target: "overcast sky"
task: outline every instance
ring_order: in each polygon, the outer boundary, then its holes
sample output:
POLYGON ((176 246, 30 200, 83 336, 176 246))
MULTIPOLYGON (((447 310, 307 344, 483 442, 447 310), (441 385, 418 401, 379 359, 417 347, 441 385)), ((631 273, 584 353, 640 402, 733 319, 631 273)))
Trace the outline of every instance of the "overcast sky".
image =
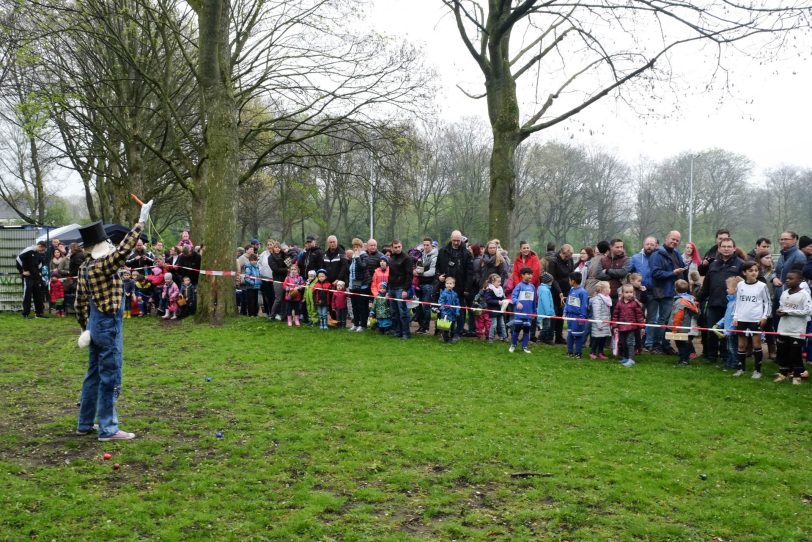
MULTIPOLYGON (((683 152, 694 152, 713 147, 718 147, 746 155, 755 163, 752 182, 760 182, 766 169, 786 164, 812 167, 808 130, 812 125, 812 109, 808 105, 812 79, 809 55, 812 43, 801 47, 804 59, 787 52, 792 60, 778 60, 767 64, 742 56, 726 63, 733 70, 728 74, 733 96, 719 91, 703 91, 708 72, 700 72, 698 67, 714 65, 713 61, 687 53, 674 58, 680 91, 675 95, 664 89, 655 100, 639 97, 640 108, 653 110, 654 116, 641 117, 624 102, 609 98, 598 102, 568 121, 535 136, 535 141, 543 142, 552 139, 602 147, 632 164, 643 158, 658 160, 683 152)), ((427 64, 435 69, 439 77, 438 110, 443 121, 452 122, 467 116, 487 118, 485 101, 469 99, 455 85, 461 85, 470 92, 482 92, 483 77, 460 40, 453 19, 439 0, 372 0, 362 27, 371 27, 381 33, 408 40, 423 48, 427 64)), ((66 183, 61 192, 66 195, 78 195, 83 192, 79 180, 66 183)))
MULTIPOLYGON (((803 47, 805 59, 794 58, 760 65, 758 61, 741 55, 726 62, 734 71, 729 74, 733 97, 719 91, 704 92, 706 74, 694 68, 713 64, 712 59, 688 54, 675 57, 682 90, 676 96, 664 90, 656 101, 640 97, 641 107, 653 107, 656 116, 642 119, 624 103, 607 97, 570 120, 537 136, 537 141, 556 139, 591 145, 599 145, 633 163, 644 157, 658 160, 685 151, 693 152, 712 147, 719 147, 748 156, 757 165, 753 180, 758 180, 764 169, 784 164, 812 167, 812 159, 807 132, 812 123, 812 109, 808 105, 812 79, 809 57, 812 44, 803 47)), ((441 79, 441 93, 438 97, 442 117, 450 122, 468 114, 487 118, 485 101, 469 99, 455 87, 459 83, 470 92, 482 92, 483 77, 459 37, 453 19, 439 0, 376 0, 369 16, 380 32, 405 37, 423 47, 429 64, 435 66, 441 79)), ((788 49, 786 57, 795 53, 788 49)))

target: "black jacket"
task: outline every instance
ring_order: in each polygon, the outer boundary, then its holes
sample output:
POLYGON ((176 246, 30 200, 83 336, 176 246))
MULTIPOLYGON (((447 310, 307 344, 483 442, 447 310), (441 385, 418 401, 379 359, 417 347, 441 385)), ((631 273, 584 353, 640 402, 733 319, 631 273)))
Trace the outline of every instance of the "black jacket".
POLYGON ((316 271, 323 266, 324 254, 323 250, 320 247, 316 246, 299 253, 299 263, 300 273, 303 277, 307 277, 309 271, 316 271))
POLYGON ((45 263, 45 254, 40 254, 37 250, 37 245, 34 245, 22 251, 17 257, 15 263, 18 270, 21 274, 25 271, 29 272, 31 277, 41 277, 40 267, 45 263))
POLYGON ((411 282, 413 275, 413 259, 407 254, 403 252, 399 254, 393 254, 391 260, 390 259, 388 286, 390 292, 393 289, 407 289, 411 286, 411 282))
MULTIPOLYGON (((562 260, 559 253, 556 253, 555 258, 548 258, 547 272, 552 275, 554 280, 559 287, 560 290, 565 296, 568 295, 570 289, 569 276, 573 271, 575 266, 571 258, 567 258, 566 260, 562 260)), ((582 281, 582 285, 586 282, 582 281)))
POLYGON ((288 271, 288 267, 285 261, 287 255, 281 251, 278 254, 271 252, 268 259, 268 264, 272 272, 272 277, 274 281, 282 282, 286 278, 288 271))
POLYGON ((455 291, 459 294, 470 290, 471 282, 474 278, 473 263, 473 258, 464 243, 460 243, 459 249, 454 249, 450 242, 439 251, 435 276, 437 276, 439 282, 439 276, 444 275, 446 278, 450 276, 455 278, 455 291))
POLYGON ((329 249, 324 252, 322 267, 327 271, 327 281, 334 285, 337 280, 342 280, 346 285, 348 278, 348 263, 345 254, 345 249, 340 246, 332 253, 329 249))
POLYGON ((372 279, 375 272, 380 266, 380 260, 386 256, 381 251, 377 251, 374 253, 367 253, 365 264, 366 265, 364 285, 365 288, 369 288, 372 283, 372 279))
POLYGON ((725 261, 720 257, 714 260, 709 267, 700 292, 700 301, 707 301, 707 306, 721 308, 727 306, 727 291, 726 280, 731 277, 741 275, 741 269, 744 262, 737 256, 733 255, 729 260, 725 261))

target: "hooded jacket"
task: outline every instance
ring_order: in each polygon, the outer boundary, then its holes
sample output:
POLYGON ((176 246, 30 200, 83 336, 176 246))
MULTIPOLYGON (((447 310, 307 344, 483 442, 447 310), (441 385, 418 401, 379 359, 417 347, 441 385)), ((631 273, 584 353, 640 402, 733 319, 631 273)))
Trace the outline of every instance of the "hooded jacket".
POLYGON ((685 272, 675 276, 674 271, 677 267, 674 262, 680 262, 681 267, 682 257, 680 252, 675 248, 670 250, 662 246, 654 252, 653 252, 649 259, 649 263, 651 272, 652 292, 652 297, 656 299, 671 298, 676 294, 674 283, 675 285, 676 280, 685 278, 685 272))
POLYGON ((438 253, 436 269, 436 275, 439 279, 440 275, 450 276, 455 278, 455 291, 459 294, 469 290, 470 282, 473 278, 473 270, 472 263, 473 259, 464 242, 460 243, 459 248, 454 249, 450 241, 438 253))
POLYGON ((535 252, 531 250, 527 257, 523 258, 520 252, 514 260, 511 278, 514 286, 521 282, 520 270, 524 267, 528 267, 532 269, 533 273, 531 283, 534 287, 538 287, 540 283, 541 271, 541 265, 540 260, 535 252))

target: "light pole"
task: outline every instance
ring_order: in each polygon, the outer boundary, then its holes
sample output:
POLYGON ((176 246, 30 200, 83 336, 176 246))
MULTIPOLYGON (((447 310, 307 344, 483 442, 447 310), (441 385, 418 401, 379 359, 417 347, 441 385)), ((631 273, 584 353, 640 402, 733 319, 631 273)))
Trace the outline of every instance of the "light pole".
POLYGON ((688 228, 688 241, 692 243, 693 208, 694 204, 693 187, 693 178, 694 160, 694 156, 692 153, 690 156, 690 166, 689 189, 689 205, 688 228))

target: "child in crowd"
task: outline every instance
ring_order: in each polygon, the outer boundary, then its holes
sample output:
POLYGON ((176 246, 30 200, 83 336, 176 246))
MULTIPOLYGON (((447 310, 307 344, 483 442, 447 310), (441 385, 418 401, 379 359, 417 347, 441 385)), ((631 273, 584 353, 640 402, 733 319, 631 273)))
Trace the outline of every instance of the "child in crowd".
POLYGON ((147 277, 147 280, 152 284, 152 299, 153 305, 157 308, 159 312, 164 312, 166 308, 161 297, 161 294, 164 283, 164 274, 162 269, 157 265, 151 268, 150 273, 147 277))
POLYGON ((800 336, 807 330, 807 323, 812 315, 812 298, 808 289, 801 288, 802 276, 801 271, 792 270, 787 273, 783 291, 780 297, 777 314, 780 318, 777 330, 778 334, 777 349, 777 360, 779 367, 779 374, 774 381, 779 382, 786 380, 790 370, 793 371, 792 383, 799 386, 802 382, 802 374, 804 370, 802 352, 805 340, 800 336))
POLYGON ((554 341, 554 330, 553 321, 550 317, 555 316, 555 303, 552 288, 554 281, 553 275, 543 271, 540 281, 541 281, 537 291, 537 307, 536 311, 538 316, 539 340, 543 343, 552 345, 554 341))
POLYGON ((49 284, 51 307, 55 310, 58 317, 65 317, 65 295, 63 282, 60 277, 60 273, 58 269, 54 268, 52 272, 49 284))
POLYGON ((258 257, 255 253, 251 253, 248 257, 248 263, 244 264, 241 271, 243 275, 243 301, 246 306, 246 314, 250 317, 257 317, 259 309, 259 295, 261 282, 260 275, 260 269, 258 263, 258 257))
POLYGON ((173 280, 172 273, 165 273, 164 278, 164 284, 162 288, 161 299, 162 304, 165 308, 165 312, 162 318, 176 320, 178 307, 177 301, 180 294, 178 286, 173 280))
POLYGON ((180 287, 179 310, 179 316, 182 318, 196 314, 196 287, 191 282, 191 278, 188 276, 184 276, 180 287))
POLYGON ((567 356, 577 359, 582 358, 582 351, 586 333, 586 323, 582 320, 587 318, 589 300, 588 295, 585 289, 581 287, 582 277, 581 273, 573 272, 569 275, 569 280, 571 289, 565 303, 563 315, 567 319, 567 356))
POLYGON ((132 312, 132 303, 135 292, 135 282, 132 277, 129 270, 124 270, 122 273, 122 285, 124 297, 123 299, 124 305, 124 319, 130 319, 132 312))
POLYGON ((375 269, 373 275, 371 286, 371 292, 373 296, 377 296, 379 291, 380 284, 384 283, 388 283, 389 272, 388 263, 388 257, 381 257, 379 264, 379 268, 375 269))
POLYGON ((481 289, 474 298, 470 308, 475 315, 475 324, 476 336, 481 339, 488 339, 490 333, 492 313, 487 310, 483 310, 486 306, 485 297, 488 291, 489 284, 487 278, 481 289))
POLYGON ((722 319, 715 323, 714 328, 722 328, 727 342, 727 356, 724 365, 725 370, 738 368, 738 339, 737 334, 733 332, 733 315, 735 307, 737 285, 744 280, 738 276, 726 278, 727 298, 727 305, 725 314, 722 319))
POLYGON ((288 275, 283 282, 283 288, 287 309, 287 320, 288 326, 295 325, 299 327, 303 293, 305 285, 303 278, 298 274, 298 266, 294 264, 290 266, 288 275))
POLYGON ((335 282, 335 290, 332 294, 331 306, 335 316, 336 322, 336 327, 339 329, 345 329, 348 315, 348 308, 346 288, 346 282, 339 280, 335 282))
POLYGON ((689 273, 689 280, 691 287, 691 292, 694 297, 698 298, 700 292, 702 287, 703 282, 703 278, 698 271, 694 270, 689 273))
POLYGON ((636 333, 642 326, 633 324, 645 324, 645 318, 642 304, 635 297, 635 287, 631 284, 626 284, 621 287, 621 296, 613 311, 614 329, 618 330, 619 340, 618 338, 621 359, 619 363, 628 368, 635 366, 634 356, 636 349, 636 333))
POLYGON ((507 335, 502 307, 505 296, 504 291, 501 285, 501 277, 494 273, 489 276, 487 280, 487 285, 484 296, 485 308, 490 311, 490 326, 487 337, 488 342, 492 342, 497 334, 500 340, 507 340, 507 335))
MULTIPOLYGON (((649 295, 647 288, 643 283, 642 276, 640 273, 634 272, 627 276, 628 283, 633 286, 635 298, 643 308, 645 315, 645 307, 647 306, 649 295)), ((637 327, 635 330, 635 354, 639 354, 643 351, 645 327, 637 327)), ((619 291, 619 298, 622 291, 622 285, 619 291)))
POLYGON ((612 312, 612 300, 610 296, 610 282, 600 281, 595 286, 595 294, 589 301, 592 312, 592 319, 597 321, 591 322, 590 359, 607 359, 604 354, 604 350, 607 340, 611 335, 610 321, 612 312))
POLYGON ((135 293, 138 300, 139 311, 141 316, 144 317, 148 316, 150 312, 150 303, 152 302, 154 287, 152 283, 148 280, 146 276, 142 275, 137 271, 134 271, 135 283, 135 293))
POLYGON ((383 281, 378 284, 377 288, 378 292, 373 300, 370 312, 370 317, 375 318, 377 322, 377 327, 381 334, 386 334, 392 326, 392 318, 391 307, 389 301, 386 297, 387 295, 387 282, 383 281))
POLYGON ((442 330, 442 338, 445 343, 449 343, 453 337, 456 325, 456 320, 460 313, 460 303, 458 294, 454 291, 455 283, 455 279, 449 276, 445 280, 445 288, 440 294, 438 302, 439 306, 439 318, 450 320, 451 324, 450 329, 442 330))
POLYGON ((520 271, 521 282, 514 287, 511 298, 514 308, 513 327, 511 344, 509 348, 509 352, 514 352, 518 342, 519 333, 523 331, 522 340, 522 349, 524 353, 530 354, 532 352, 528 348, 528 344, 531 331, 532 320, 536 305, 535 298, 536 291, 531 282, 533 277, 533 270, 529 267, 522 267, 520 271))
POLYGON ((752 349, 755 366, 752 375, 753 380, 761 378, 761 372, 763 353, 761 346, 761 333, 772 310, 772 304, 766 284, 758 280, 759 269, 757 262, 747 261, 742 265, 743 282, 738 283, 735 295, 736 296, 732 323, 735 329, 742 332, 738 334, 738 343, 737 358, 739 367, 733 376, 740 376, 745 373, 748 341, 748 337, 752 337, 752 349))
POLYGON ((313 289, 317 280, 317 272, 311 269, 308 273, 304 293, 303 321, 308 325, 314 325, 318 320, 318 313, 313 294, 313 289))
POLYGON ((317 281, 313 283, 312 290, 313 301, 317 311, 319 327, 322 330, 327 330, 329 326, 327 322, 331 305, 330 292, 332 288, 332 284, 327 281, 327 273, 325 269, 319 269, 317 272, 317 281))
POLYGON ((672 312, 670 318, 669 325, 675 337, 675 342, 679 356, 679 365, 688 365, 693 351, 692 337, 698 334, 697 330, 691 329, 695 327, 695 319, 699 312, 695 298, 689 292, 690 286, 687 281, 680 279, 675 282, 675 289, 676 293, 672 307, 672 312))

